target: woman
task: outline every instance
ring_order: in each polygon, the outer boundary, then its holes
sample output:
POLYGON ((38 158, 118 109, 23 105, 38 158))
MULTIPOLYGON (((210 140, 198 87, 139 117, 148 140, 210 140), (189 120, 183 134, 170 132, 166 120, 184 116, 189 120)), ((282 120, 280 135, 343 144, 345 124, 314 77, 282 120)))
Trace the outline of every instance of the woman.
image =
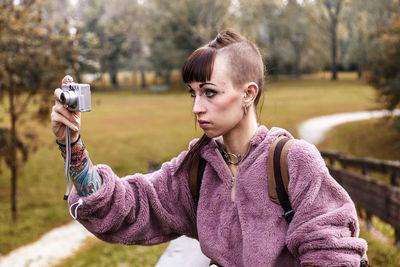
MULTIPOLYGON (((191 142, 189 151, 185 151, 169 162, 163 164, 160 170, 149 174, 137 174, 119 179, 106 164, 93 167, 78 133, 80 114, 70 112, 59 103, 53 107, 52 126, 61 150, 65 152, 63 124, 72 129, 72 159, 70 173, 76 188, 71 192, 69 203, 77 220, 100 239, 114 243, 150 245, 168 241, 182 235, 198 239, 204 254, 220 265, 227 266, 359 266, 361 257, 366 251, 366 242, 358 237, 358 222, 354 205, 346 192, 330 175, 317 149, 304 141, 297 141, 291 145, 287 158, 290 181, 288 189, 291 203, 295 212, 292 222, 288 225, 282 215, 282 207, 272 202, 268 194, 267 171, 268 150, 275 139, 280 135, 292 136, 286 131, 279 128, 268 129, 257 124, 256 109, 263 86, 264 66, 259 51, 255 45, 238 34, 229 31, 219 35, 208 44, 196 50, 186 61, 182 69, 183 78, 193 99, 193 111, 204 134, 202 138, 191 142), (199 156, 206 160, 198 203, 194 203, 188 184, 189 169, 199 156)), ((55 95, 58 100, 61 90, 57 89, 55 95)))

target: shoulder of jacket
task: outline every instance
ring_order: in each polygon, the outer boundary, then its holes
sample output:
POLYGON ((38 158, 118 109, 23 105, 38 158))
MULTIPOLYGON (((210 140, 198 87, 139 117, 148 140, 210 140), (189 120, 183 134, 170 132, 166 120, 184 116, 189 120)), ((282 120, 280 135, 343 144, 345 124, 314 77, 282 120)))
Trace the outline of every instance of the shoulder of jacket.
POLYGON ((268 132, 266 136, 266 138, 272 138, 274 139, 280 136, 285 136, 292 139, 294 138, 292 134, 287 130, 279 127, 272 127, 268 132))
POLYGON ((305 159, 310 158, 321 157, 321 155, 319 151, 315 145, 308 142, 302 139, 295 139, 295 140, 289 149, 288 154, 288 156, 292 157, 305 159))

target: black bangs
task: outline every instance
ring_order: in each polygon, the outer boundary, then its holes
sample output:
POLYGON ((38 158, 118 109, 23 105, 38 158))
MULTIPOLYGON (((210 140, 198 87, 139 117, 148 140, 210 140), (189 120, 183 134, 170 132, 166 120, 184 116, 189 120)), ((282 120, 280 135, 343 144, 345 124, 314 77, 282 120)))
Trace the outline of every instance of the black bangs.
POLYGON ((209 47, 201 47, 192 53, 187 59, 183 65, 182 70, 182 76, 184 83, 189 83, 194 81, 197 82, 205 82, 211 79, 213 68, 215 58, 217 50, 213 48, 209 47))

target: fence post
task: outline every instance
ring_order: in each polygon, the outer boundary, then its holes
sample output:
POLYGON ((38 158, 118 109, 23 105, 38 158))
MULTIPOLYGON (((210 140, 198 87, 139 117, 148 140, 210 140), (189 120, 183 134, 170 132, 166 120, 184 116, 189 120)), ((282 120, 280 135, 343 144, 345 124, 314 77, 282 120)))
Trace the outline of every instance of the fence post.
POLYGON ((397 179, 398 173, 396 170, 393 170, 391 174, 390 180, 391 184, 391 185, 395 186, 399 186, 397 179))
POLYGON ((340 155, 339 160, 339 161, 342 166, 342 168, 346 170, 347 168, 347 167, 346 163, 342 160, 341 161, 342 155, 340 155))
MULTIPOLYGON (((368 231, 369 230, 373 229, 371 228, 373 227, 371 217, 372 219, 372 214, 367 211, 365 211, 366 216, 365 218, 368 231)), ((363 165, 362 170, 362 175, 367 178, 368 178, 368 171, 363 165)))

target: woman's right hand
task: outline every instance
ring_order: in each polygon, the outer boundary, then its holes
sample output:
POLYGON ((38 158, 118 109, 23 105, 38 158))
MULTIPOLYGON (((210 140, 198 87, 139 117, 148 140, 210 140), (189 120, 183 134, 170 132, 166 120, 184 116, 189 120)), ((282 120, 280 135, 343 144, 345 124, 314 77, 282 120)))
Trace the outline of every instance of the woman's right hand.
MULTIPOLYGON (((70 137, 71 143, 75 142, 79 136, 79 131, 81 119, 81 113, 76 111, 71 111, 67 109, 64 105, 60 103, 60 96, 62 92, 61 88, 57 88, 54 92, 54 97, 56 102, 52 109, 51 118, 51 122, 52 130, 56 138, 59 143, 65 144, 65 125, 70 128, 70 137)), ((69 83, 74 81, 71 76, 68 75, 63 78, 62 83, 69 83)))

